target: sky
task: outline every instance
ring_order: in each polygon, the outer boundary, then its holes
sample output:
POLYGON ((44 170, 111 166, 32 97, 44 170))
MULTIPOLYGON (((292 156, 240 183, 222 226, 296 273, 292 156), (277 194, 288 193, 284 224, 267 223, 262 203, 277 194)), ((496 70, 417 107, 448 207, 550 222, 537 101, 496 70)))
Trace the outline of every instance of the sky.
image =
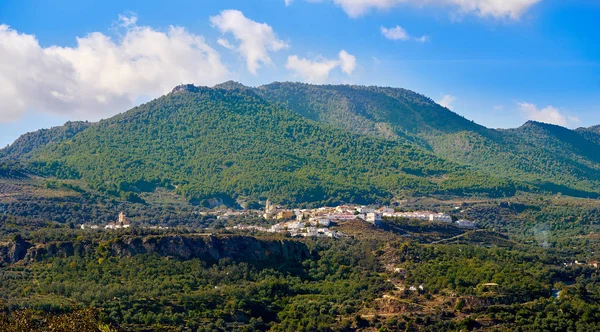
POLYGON ((252 87, 277 81, 298 81, 319 84, 349 84, 403 87, 423 94, 463 116, 491 128, 512 128, 533 120, 574 128, 600 124, 600 19, 600 1, 591 0, 256 0, 134 1, 0 0, 0 147, 9 144, 23 133, 62 124, 71 120, 97 120, 110 117, 169 92, 180 83, 211 86, 231 79, 252 87))

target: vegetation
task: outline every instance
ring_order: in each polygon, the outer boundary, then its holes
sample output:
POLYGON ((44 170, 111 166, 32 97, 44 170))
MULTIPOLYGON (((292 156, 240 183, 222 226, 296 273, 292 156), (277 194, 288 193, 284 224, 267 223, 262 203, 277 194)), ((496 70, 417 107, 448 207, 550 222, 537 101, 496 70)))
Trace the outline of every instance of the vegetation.
POLYGON ((517 129, 505 130, 488 129, 465 119, 419 94, 403 89, 357 86, 320 86, 292 83, 274 83, 255 89, 260 95, 308 118, 359 133, 393 139, 408 140, 446 160, 471 167, 491 175, 501 174, 521 184, 520 188, 530 191, 558 192, 579 197, 598 197, 599 193, 597 189, 600 184, 600 137, 597 128, 570 130, 557 126, 533 122, 529 122, 517 129))
POLYGON ((91 124, 93 123, 77 121, 75 122, 68 122, 61 126, 54 127, 50 129, 42 129, 37 131, 24 134, 9 146, 4 149, 0 150, 0 158, 11 159, 21 159, 26 157, 49 144, 62 142, 71 138, 80 132, 93 125, 91 124))
POLYGON ((600 325, 600 234, 598 201, 600 178, 599 128, 573 130, 532 122, 511 130, 490 130, 460 117, 423 96, 403 89, 356 86, 318 86, 280 82, 253 89, 230 81, 213 88, 181 86, 167 95, 99 123, 74 123, 25 135, 0 152, 0 331, 121 331, 362 331, 469 331, 593 331, 600 325), (253 214, 217 220, 215 211, 226 207, 260 209, 266 197, 278 204, 298 207, 344 203, 389 204, 400 210, 434 210, 477 222, 482 230, 463 230, 452 225, 388 218, 380 228, 361 221, 340 222, 330 227, 350 236, 346 238, 291 239, 289 235, 226 230, 237 223, 264 225, 272 223, 253 214), (79 224, 103 225, 114 220, 123 210, 134 227, 124 230, 80 229, 79 224), (170 229, 149 229, 157 224, 170 229))
POLYGON ((66 142, 49 145, 35 156, 32 166, 40 172, 66 178, 82 178, 94 188, 135 202, 140 200, 136 195, 159 187, 172 188, 192 202, 203 205, 211 199, 218 199, 230 204, 239 198, 262 199, 268 197, 281 204, 333 204, 341 202, 369 203, 389 200, 393 194, 406 193, 464 192, 510 195, 516 190, 514 183, 504 178, 487 176, 444 161, 408 142, 394 141, 354 134, 311 121, 295 113, 284 110, 265 101, 251 91, 196 88, 170 94, 89 128, 66 142))
POLYGON ((83 179, 94 188, 131 202, 144 203, 143 194, 160 187, 175 191, 194 204, 211 207, 216 200, 232 206, 236 200, 259 200, 268 197, 280 204, 310 205, 346 202, 363 203, 386 202, 392 197, 442 193, 465 195, 512 196, 518 191, 561 193, 581 197, 598 197, 600 181, 600 136, 594 128, 573 131, 556 126, 530 122, 518 129, 506 130, 487 129, 463 118, 423 96, 404 89, 357 86, 319 86, 295 83, 274 83, 252 89, 235 82, 226 82, 211 89, 189 85, 178 87, 170 94, 99 123, 69 122, 63 126, 26 134, 0 152, 0 158, 26 160, 28 173, 67 179, 83 179))

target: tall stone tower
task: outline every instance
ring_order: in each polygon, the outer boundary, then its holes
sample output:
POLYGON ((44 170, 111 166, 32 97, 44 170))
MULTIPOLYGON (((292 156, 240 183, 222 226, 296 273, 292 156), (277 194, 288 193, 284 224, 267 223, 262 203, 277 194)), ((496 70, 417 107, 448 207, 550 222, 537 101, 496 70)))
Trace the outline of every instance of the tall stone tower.
POLYGON ((120 212, 118 218, 118 222, 121 226, 125 224, 127 222, 126 215, 122 212, 120 212))
POLYGON ((268 199, 267 198, 265 210, 266 213, 270 213, 272 210, 271 201, 268 199))

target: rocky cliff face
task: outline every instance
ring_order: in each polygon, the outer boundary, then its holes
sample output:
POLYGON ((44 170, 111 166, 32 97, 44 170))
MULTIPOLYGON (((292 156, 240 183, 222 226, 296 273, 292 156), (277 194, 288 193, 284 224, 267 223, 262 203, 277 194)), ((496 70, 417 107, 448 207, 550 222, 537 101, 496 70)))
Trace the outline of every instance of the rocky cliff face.
POLYGON ((22 240, 18 243, 11 242, 6 246, 0 248, 0 260, 10 263, 22 260, 29 261, 40 261, 46 258, 54 257, 83 256, 93 255, 123 257, 144 254, 155 254, 184 260, 196 258, 212 263, 225 259, 263 265, 277 265, 287 263, 298 263, 310 257, 311 253, 304 243, 291 240, 263 240, 252 237, 240 236, 190 236, 174 235, 172 236, 150 236, 142 237, 130 236, 102 242, 82 241, 53 243, 35 246, 22 240))
POLYGON ((28 242, 25 241, 19 236, 12 241, 6 244, 0 246, 0 262, 12 263, 24 259, 29 249, 32 245, 28 242))

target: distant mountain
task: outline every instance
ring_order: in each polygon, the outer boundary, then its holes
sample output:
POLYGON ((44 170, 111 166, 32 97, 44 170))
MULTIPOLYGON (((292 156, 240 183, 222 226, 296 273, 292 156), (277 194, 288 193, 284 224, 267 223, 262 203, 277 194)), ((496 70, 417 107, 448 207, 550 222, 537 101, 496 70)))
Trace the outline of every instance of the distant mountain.
POLYGON ((600 135, 600 125, 596 125, 588 128, 580 128, 579 130, 587 131, 592 132, 593 132, 600 135))
POLYGON ((518 190, 544 190, 580 196, 598 196, 600 192, 600 135, 595 128, 573 130, 530 121, 518 129, 502 130, 488 129, 460 116, 419 94, 403 89, 356 86, 323 86, 295 83, 275 83, 254 88, 230 81, 211 88, 186 85, 177 86, 171 93, 112 118, 95 123, 69 123, 64 126, 27 134, 0 152, 4 158, 26 160, 37 173, 85 179, 93 188, 125 197, 160 186, 173 189, 195 203, 203 204, 216 198, 223 201, 272 199, 281 204, 329 204, 339 202, 371 203, 385 201, 398 194, 460 194, 512 195, 518 190))
POLYGON ((391 139, 400 137, 417 144, 446 160, 471 167, 491 175, 503 175, 537 188, 583 196, 598 196, 600 180, 600 126, 575 131, 556 126, 533 122, 529 122, 517 129, 505 130, 488 129, 464 118, 424 96, 408 90, 382 87, 314 85, 297 83, 273 83, 255 89, 261 96, 314 120, 359 133, 391 139))
POLYGON ((59 126, 48 129, 43 129, 33 132, 27 133, 23 135, 10 145, 0 151, 0 158, 9 159, 22 159, 27 157, 33 153, 49 144, 62 142, 71 138, 80 132, 86 129, 93 124, 89 122, 66 122, 63 126, 59 126))
POLYGON ((256 88, 257 93, 266 99, 278 103, 283 107, 290 109, 310 119, 330 124, 359 133, 381 136, 387 138, 392 138, 398 136, 405 137, 415 134, 432 135, 464 131, 485 132, 486 128, 464 118, 439 105, 427 97, 408 90, 394 88, 340 85, 314 85, 298 83, 273 83, 256 88))
POLYGON ((220 84, 218 84, 213 87, 214 89, 233 90, 251 90, 254 88, 248 87, 238 82, 232 81, 231 80, 220 84))
POLYGON ((440 157, 493 174, 503 174, 513 179, 518 179, 538 188, 577 196, 592 197, 598 196, 600 180, 600 145, 579 132, 553 125, 530 121, 517 129, 500 130, 491 135, 484 135, 472 132, 464 132, 436 137, 429 140, 435 153, 440 157))

